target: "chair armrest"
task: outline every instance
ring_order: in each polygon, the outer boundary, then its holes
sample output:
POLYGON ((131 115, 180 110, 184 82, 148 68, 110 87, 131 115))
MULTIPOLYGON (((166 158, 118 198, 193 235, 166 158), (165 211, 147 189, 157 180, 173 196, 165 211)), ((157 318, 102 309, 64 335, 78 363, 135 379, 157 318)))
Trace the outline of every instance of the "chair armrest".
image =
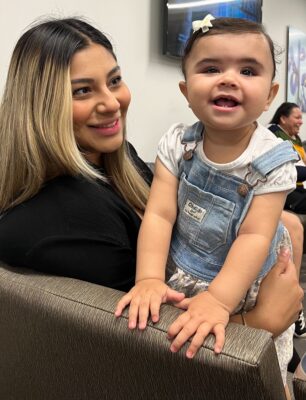
POLYGON ((306 398, 306 381, 297 378, 293 378, 293 389, 295 400, 305 400, 306 398))
POLYGON ((126 312, 119 320, 114 317, 115 307, 122 293, 118 291, 75 279, 45 275, 33 271, 13 268, 1 264, 0 269, 0 399, 55 400, 147 399, 186 399, 233 400, 244 398, 251 400, 285 400, 285 396, 273 340, 268 332, 254 329, 235 324, 228 324, 224 349, 217 357, 213 351, 214 341, 212 335, 207 339, 193 360, 187 360, 183 350, 173 355, 169 350, 169 342, 166 338, 167 327, 182 311, 168 305, 163 306, 159 323, 149 325, 144 332, 128 330, 126 312))

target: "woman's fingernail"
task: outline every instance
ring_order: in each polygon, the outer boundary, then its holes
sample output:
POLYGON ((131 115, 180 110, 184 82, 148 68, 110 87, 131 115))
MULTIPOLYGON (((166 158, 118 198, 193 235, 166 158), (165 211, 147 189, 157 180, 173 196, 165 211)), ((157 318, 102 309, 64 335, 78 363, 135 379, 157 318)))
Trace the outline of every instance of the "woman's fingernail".
POLYGON ((280 249, 280 255, 285 256, 285 257, 290 256, 290 249, 288 247, 282 246, 280 249))
POLYGON ((192 359, 194 357, 194 353, 190 352, 192 351, 187 351, 186 356, 188 357, 186 358, 192 359))

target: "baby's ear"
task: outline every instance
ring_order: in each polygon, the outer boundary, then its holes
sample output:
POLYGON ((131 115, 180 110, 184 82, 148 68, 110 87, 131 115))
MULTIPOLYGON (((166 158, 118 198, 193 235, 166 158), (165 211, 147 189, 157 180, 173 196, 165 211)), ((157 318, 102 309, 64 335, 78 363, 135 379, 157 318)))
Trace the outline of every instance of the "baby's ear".
POLYGON ((264 111, 266 111, 268 110, 270 106, 277 94, 279 89, 279 84, 275 82, 272 82, 269 94, 264 111))
POLYGON ((188 93, 186 81, 180 81, 179 83, 179 87, 181 92, 187 100, 188 101, 189 101, 188 98, 188 93))

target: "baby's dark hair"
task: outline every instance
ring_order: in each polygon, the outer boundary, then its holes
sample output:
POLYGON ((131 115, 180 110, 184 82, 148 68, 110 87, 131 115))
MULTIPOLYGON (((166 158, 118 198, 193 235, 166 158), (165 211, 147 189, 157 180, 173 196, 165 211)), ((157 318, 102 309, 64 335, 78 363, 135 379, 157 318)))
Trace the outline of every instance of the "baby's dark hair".
POLYGON ((276 56, 279 54, 276 54, 275 46, 271 38, 266 31, 264 26, 262 24, 248 20, 239 18, 218 18, 211 21, 212 25, 213 25, 207 32, 203 33, 201 29, 197 30, 196 32, 192 33, 187 42, 184 51, 182 59, 182 71, 186 79, 186 62, 193 46, 196 41, 200 38, 204 36, 208 36, 222 34, 242 34, 249 33, 262 34, 266 39, 268 43, 270 50, 273 63, 273 74, 272 79, 274 79, 276 71, 276 56))

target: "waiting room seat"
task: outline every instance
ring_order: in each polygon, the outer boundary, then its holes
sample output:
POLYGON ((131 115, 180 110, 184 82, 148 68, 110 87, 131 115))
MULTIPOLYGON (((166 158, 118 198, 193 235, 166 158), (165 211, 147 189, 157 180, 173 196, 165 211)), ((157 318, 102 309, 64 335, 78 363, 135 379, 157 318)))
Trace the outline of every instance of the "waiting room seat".
MULTIPOLYGON (((268 332, 229 323, 226 335, 226 342, 222 354, 216 356, 213 351, 213 337, 209 337, 193 360, 188 360, 182 351, 173 355, 169 350, 169 342, 166 338, 167 326, 182 312, 169 305, 163 305, 160 323, 150 324, 144 332, 127 330, 127 316, 118 319, 114 317, 115 306, 122 293, 108 288, 74 279, 41 274, 33 271, 10 267, 2 264, 0 270, 0 400, 72 400, 131 399, 182 400, 186 399, 229 400, 285 400, 285 396, 273 341, 268 332)), ((306 393, 305 386, 301 385, 301 393, 306 393)))

